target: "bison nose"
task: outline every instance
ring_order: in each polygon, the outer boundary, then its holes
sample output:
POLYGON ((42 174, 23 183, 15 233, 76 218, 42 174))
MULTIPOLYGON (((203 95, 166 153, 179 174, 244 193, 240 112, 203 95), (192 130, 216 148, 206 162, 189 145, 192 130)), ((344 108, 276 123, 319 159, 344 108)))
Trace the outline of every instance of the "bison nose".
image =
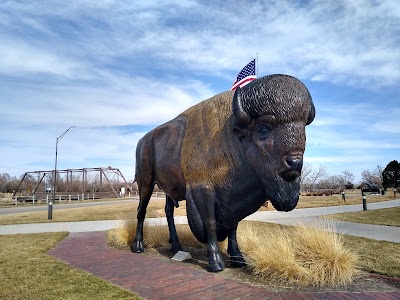
POLYGON ((286 162, 286 166, 285 171, 281 173, 282 178, 287 181, 290 182, 294 181, 294 180, 300 176, 301 171, 303 164, 303 163, 302 159, 295 158, 291 157, 286 157, 284 161, 286 162))
POLYGON ((301 171, 303 165, 303 161, 300 159, 296 159, 289 157, 287 157, 286 160, 287 165, 291 168, 291 170, 301 171))

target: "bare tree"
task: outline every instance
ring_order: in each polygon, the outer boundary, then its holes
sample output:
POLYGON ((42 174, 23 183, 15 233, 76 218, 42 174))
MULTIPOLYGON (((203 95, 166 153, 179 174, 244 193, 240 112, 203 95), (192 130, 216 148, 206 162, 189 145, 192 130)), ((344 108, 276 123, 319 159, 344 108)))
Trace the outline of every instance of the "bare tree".
POLYGON ((312 191, 316 188, 317 184, 325 178, 327 174, 325 165, 320 165, 318 169, 314 170, 312 169, 311 165, 307 164, 305 166, 305 171, 303 166, 302 177, 302 185, 304 189, 308 189, 312 191))
POLYGON ((344 184, 353 183, 355 177, 354 176, 350 171, 346 170, 347 171, 342 171, 342 173, 343 181, 346 183, 344 184))
POLYGON ((373 171, 368 170, 364 170, 361 174, 362 180, 364 182, 371 182, 378 186, 378 187, 382 188, 383 177, 382 179, 382 177, 383 167, 382 167, 378 165, 373 171))
POLYGON ((312 172, 312 165, 309 163, 304 163, 302 170, 301 177, 301 186, 302 186, 306 183, 310 181, 310 176, 312 172))
POLYGON ((16 189, 18 185, 18 181, 17 177, 13 176, 15 177, 10 176, 8 173, 1 173, 0 176, 0 192, 7 193, 7 192, 11 192, 16 189))

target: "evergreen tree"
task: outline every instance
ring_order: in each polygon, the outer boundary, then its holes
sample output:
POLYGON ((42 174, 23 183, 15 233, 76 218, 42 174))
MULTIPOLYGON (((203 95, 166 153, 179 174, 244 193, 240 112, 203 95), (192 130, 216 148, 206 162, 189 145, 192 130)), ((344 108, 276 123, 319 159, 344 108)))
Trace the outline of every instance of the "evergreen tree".
POLYGON ((386 167, 383 171, 382 174, 383 181, 382 184, 384 188, 390 188, 392 187, 397 188, 399 183, 400 177, 400 163, 395 160, 392 160, 386 167))

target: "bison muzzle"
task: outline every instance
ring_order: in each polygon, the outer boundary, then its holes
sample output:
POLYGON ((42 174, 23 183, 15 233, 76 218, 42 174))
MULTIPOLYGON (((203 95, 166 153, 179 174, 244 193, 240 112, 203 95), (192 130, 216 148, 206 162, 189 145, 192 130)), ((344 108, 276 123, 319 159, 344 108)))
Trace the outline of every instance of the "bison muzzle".
POLYGON ((167 197, 165 209, 170 232, 170 241, 174 251, 182 249, 177 236, 172 212, 180 200, 186 200, 188 223, 195 237, 201 242, 207 244, 209 263, 209 270, 214 272, 223 270, 225 265, 220 253, 217 242, 228 238, 228 251, 231 266, 241 266, 245 264, 236 240, 236 232, 239 221, 258 210, 268 198, 277 211, 289 211, 295 208, 299 198, 301 173, 306 140, 305 127, 314 120, 315 110, 309 91, 298 79, 287 75, 269 75, 256 80, 241 89, 221 93, 190 108, 172 120, 147 133, 138 143, 136 153, 136 178, 140 198, 137 216, 138 222, 135 239, 131 245, 132 252, 143 252, 143 224, 147 207, 155 184, 159 185, 165 192, 167 197))

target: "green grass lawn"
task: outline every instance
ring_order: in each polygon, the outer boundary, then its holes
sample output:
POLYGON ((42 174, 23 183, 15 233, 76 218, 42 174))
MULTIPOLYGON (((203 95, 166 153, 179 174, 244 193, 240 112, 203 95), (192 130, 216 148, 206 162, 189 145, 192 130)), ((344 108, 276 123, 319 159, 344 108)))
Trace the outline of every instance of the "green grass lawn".
POLYGON ((85 272, 72 268, 55 258, 49 256, 47 253, 56 243, 66 237, 68 233, 43 233, 39 234, 9 235, 0 236, 0 299, 16 300, 27 299, 72 299, 76 300, 109 299, 143 299, 135 294, 120 288, 85 272))
POLYGON ((396 243, 385 241, 381 241, 347 235, 343 235, 343 238, 345 246, 355 252, 359 258, 357 267, 367 272, 380 274, 400 278, 400 243, 396 243))
POLYGON ((396 226, 400 227, 400 207, 395 207, 391 208, 387 208, 355 212, 339 213, 326 216, 326 218, 330 218, 338 220, 352 222, 370 224, 377 225, 396 226))

